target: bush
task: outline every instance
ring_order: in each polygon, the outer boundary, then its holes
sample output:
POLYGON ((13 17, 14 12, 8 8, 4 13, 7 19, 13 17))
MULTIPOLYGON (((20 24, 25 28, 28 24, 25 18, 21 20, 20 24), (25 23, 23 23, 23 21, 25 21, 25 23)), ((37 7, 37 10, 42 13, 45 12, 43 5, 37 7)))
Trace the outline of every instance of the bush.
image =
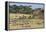
POLYGON ((28 19, 31 19, 31 16, 29 16, 28 19))
POLYGON ((24 16, 21 18, 26 19, 26 16, 22 15, 24 16))

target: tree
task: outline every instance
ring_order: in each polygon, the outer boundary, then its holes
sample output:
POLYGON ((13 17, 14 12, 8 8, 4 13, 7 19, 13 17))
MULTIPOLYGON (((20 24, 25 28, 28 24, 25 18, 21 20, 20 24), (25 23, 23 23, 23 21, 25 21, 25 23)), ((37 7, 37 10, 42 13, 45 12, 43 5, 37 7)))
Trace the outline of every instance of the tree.
POLYGON ((10 14, 11 13, 24 13, 28 14, 32 12, 32 10, 31 6, 27 6, 19 5, 21 6, 13 5, 9 7, 10 14))

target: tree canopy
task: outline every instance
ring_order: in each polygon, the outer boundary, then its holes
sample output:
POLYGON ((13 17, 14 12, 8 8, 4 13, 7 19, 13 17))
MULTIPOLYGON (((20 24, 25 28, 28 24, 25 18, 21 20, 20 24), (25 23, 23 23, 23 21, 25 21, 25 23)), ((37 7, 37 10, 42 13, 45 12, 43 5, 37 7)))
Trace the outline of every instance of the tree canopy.
POLYGON ((31 6, 25 6, 19 5, 21 6, 14 5, 10 6, 9 4, 9 12, 12 13, 27 13, 25 14, 31 13, 32 9, 31 6))

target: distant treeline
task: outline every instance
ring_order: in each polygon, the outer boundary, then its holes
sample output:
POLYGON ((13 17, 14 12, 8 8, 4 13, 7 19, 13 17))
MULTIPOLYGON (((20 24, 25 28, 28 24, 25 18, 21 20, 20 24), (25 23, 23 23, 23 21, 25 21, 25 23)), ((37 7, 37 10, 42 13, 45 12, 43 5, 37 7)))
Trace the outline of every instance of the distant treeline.
MULTIPOLYGON (((32 9, 32 6, 27 6, 19 5, 21 6, 13 5, 9 5, 9 12, 12 13, 18 13, 29 14, 33 13, 34 11, 38 11, 38 10, 42 12, 43 11, 44 13, 44 9, 42 8, 40 8, 32 9)), ((36 14, 37 14, 37 13, 36 12, 36 14)))
POLYGON ((32 12, 32 10, 31 6, 25 6, 19 5, 21 6, 14 5, 10 6, 9 4, 9 12, 12 13, 26 13, 27 14, 32 12))

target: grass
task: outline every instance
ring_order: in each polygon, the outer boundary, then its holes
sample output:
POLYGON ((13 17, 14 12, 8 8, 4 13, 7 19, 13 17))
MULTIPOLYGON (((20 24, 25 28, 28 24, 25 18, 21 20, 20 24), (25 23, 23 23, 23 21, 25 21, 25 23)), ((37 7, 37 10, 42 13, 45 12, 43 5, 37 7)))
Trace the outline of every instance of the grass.
POLYGON ((10 24, 8 26, 9 28, 7 29, 16 29, 27 28, 36 28, 43 27, 44 22, 43 24, 43 21, 45 20, 41 19, 18 19, 20 15, 22 18, 22 15, 25 15, 26 17, 30 16, 34 16, 31 14, 12 14, 11 12, 10 17, 10 24))

